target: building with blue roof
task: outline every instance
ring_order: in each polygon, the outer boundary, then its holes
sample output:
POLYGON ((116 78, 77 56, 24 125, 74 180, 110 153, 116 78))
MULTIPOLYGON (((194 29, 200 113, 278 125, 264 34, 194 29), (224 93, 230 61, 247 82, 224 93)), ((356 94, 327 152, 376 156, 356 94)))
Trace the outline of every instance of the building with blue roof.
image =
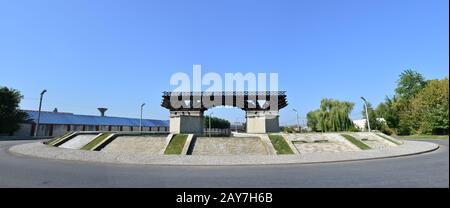
MULTIPOLYGON (((104 116, 103 112, 101 116, 87 115, 79 115, 71 113, 41 111, 39 126, 38 136, 61 136, 72 131, 111 131, 115 132, 126 131, 140 131, 140 119, 132 118, 116 117, 104 116)), ((36 111, 24 110, 28 115, 28 122, 20 124, 21 128, 13 134, 16 136, 33 136, 36 129, 36 123, 38 116, 38 112, 36 111)), ((159 132, 164 133, 169 131, 169 120, 164 120, 142 119, 142 131, 153 132, 159 132)))

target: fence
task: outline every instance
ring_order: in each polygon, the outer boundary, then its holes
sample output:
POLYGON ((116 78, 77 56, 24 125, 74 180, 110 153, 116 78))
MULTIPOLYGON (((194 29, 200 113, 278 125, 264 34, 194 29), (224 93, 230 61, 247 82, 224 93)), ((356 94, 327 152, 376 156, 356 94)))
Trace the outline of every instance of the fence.
POLYGON ((212 129, 206 128, 204 130, 204 136, 209 136, 210 133, 212 137, 213 136, 229 136, 231 135, 231 131, 228 127, 228 129, 210 128, 212 129))

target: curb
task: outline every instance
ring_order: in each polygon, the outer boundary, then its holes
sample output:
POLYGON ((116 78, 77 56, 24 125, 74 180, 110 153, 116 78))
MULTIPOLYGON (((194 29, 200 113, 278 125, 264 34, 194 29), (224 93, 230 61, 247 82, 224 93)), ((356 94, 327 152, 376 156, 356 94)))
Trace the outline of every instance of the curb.
POLYGON ((159 155, 166 155, 164 154, 165 152, 165 151, 170 143, 170 142, 174 136, 174 134, 170 133, 172 134, 169 134, 166 138, 166 140, 164 148, 163 147, 159 153, 159 155))
POLYGON ((435 151, 441 147, 437 144, 425 142, 407 142, 412 150, 408 151, 404 148, 398 153, 387 154, 393 149, 367 152, 368 151, 362 151, 357 154, 354 152, 347 152, 347 154, 336 153, 330 154, 323 154, 329 159, 321 160, 307 155, 277 156, 272 155, 262 156, 252 156, 248 157, 238 156, 197 156, 175 155, 177 156, 162 155, 138 157, 135 155, 122 155, 106 154, 102 152, 95 152, 74 150, 66 149, 62 150, 55 147, 50 147, 40 143, 30 143, 14 146, 8 149, 8 152, 22 156, 43 158, 60 160, 84 162, 102 164, 102 163, 111 164, 146 165, 169 166, 252 166, 275 165, 289 165, 312 164, 321 164, 343 162, 361 161, 381 159, 394 158, 421 154, 435 151), (369 154, 379 154, 372 157, 369 154), (419 150, 417 145, 424 148, 419 150), (362 156, 357 159, 358 155, 362 156), (350 155, 352 157, 346 158, 350 155))
POLYGON ((292 152, 294 152, 295 155, 300 155, 300 152, 299 151, 295 146, 291 140, 289 140, 285 134, 281 133, 282 134, 279 134, 285 141, 289 146, 291 148, 292 152))
POLYGON ((181 155, 187 155, 188 153, 189 147, 190 147, 194 137, 194 134, 188 134, 187 138, 182 151, 181 155))

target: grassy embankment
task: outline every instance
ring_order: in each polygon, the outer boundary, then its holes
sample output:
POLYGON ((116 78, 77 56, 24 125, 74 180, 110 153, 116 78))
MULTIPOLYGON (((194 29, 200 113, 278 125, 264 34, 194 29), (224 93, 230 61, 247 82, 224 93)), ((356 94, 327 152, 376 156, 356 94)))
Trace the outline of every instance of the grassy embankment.
POLYGON ((48 141, 44 142, 44 144, 48 145, 53 146, 58 143, 65 139, 73 133, 74 132, 69 132, 63 135, 63 136, 52 139, 48 141))
POLYGON ((372 149, 370 147, 361 141, 357 139, 350 135, 346 134, 341 134, 341 136, 342 136, 350 142, 355 145, 359 148, 363 150, 365 150, 372 149))
POLYGON ((95 138, 90 142, 81 148, 81 150, 91 150, 95 147, 100 143, 104 141, 107 137, 108 137, 113 133, 102 133, 102 134, 95 138))
POLYGON ((392 139, 391 139, 388 137, 382 134, 377 134, 377 136, 378 136, 395 144, 400 145, 401 143, 392 139))
POLYGON ((277 154, 294 154, 293 150, 290 147, 287 142, 283 139, 281 135, 269 135, 270 140, 273 145, 275 149, 277 154))
POLYGON ((182 134, 178 134, 174 136, 167 147, 164 153, 164 154, 175 155, 180 155, 186 142, 188 135, 182 134))

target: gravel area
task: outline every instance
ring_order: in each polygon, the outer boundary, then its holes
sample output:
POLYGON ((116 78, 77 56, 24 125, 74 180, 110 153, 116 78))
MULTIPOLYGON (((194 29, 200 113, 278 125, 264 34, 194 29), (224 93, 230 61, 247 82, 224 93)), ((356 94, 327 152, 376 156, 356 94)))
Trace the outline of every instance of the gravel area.
POLYGON ((118 153, 135 154, 156 155, 160 153, 165 146, 166 141, 166 137, 150 136, 120 136, 100 151, 110 153, 118 153))
POLYGON ((373 149, 383 149, 389 147, 397 146, 397 145, 392 143, 385 139, 373 133, 359 132, 357 133, 347 133, 350 135, 361 141, 366 144, 373 149))
POLYGON ((260 138, 252 138, 230 137, 214 137, 210 138, 206 137, 198 137, 193 150, 192 155, 268 155, 266 148, 260 138))
POLYGON ((350 135, 368 145, 372 149, 386 149, 384 148, 399 146, 379 136, 374 133, 360 132, 343 132, 341 133, 317 133, 295 134, 284 134, 285 137, 294 142, 295 142, 295 146, 301 154, 313 153, 320 152, 335 152, 362 151, 356 147, 340 135, 342 134, 346 134, 350 135), (316 142, 320 141, 320 143, 316 142))
POLYGON ((301 154, 313 153, 324 152, 338 152, 355 151, 355 149, 350 147, 350 146, 340 143, 333 142, 319 143, 301 143, 295 142, 294 145, 300 153, 301 154))

